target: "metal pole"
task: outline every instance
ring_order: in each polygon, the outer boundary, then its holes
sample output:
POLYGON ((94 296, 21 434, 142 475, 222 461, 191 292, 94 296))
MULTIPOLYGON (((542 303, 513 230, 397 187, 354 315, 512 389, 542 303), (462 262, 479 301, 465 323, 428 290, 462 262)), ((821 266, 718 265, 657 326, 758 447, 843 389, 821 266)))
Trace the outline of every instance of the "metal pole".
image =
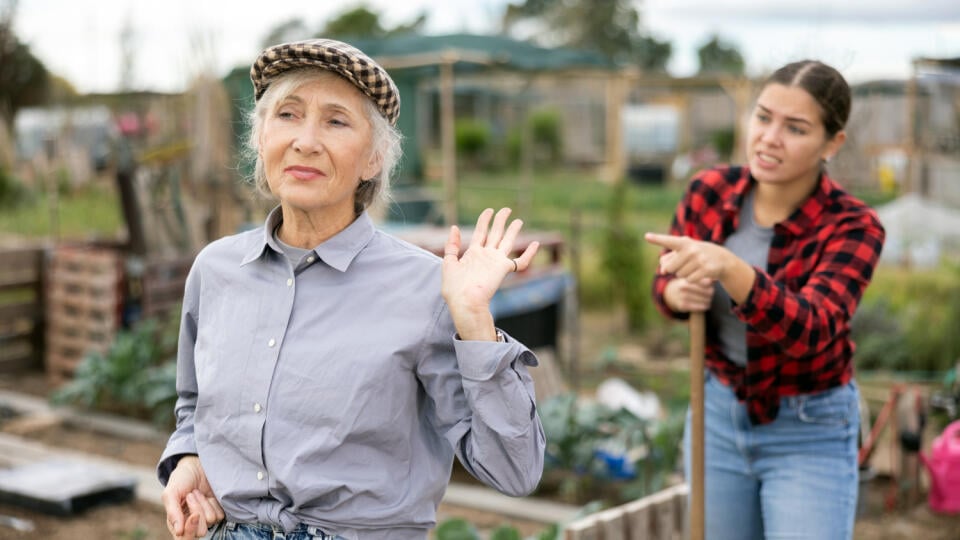
POLYGON ((704 450, 704 360, 705 338, 705 317, 703 312, 692 312, 689 321, 690 343, 690 396, 691 418, 691 471, 690 486, 691 490, 690 523, 690 540, 703 540, 705 531, 704 524, 705 511, 704 492, 704 475, 705 471, 704 450))

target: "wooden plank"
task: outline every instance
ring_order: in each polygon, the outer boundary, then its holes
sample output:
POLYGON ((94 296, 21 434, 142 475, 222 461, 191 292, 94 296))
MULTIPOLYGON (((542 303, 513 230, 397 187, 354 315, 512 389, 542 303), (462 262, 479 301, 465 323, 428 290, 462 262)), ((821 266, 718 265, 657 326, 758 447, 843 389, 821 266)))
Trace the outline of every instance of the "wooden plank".
POLYGON ((34 320, 42 315, 42 309, 36 301, 23 301, 19 302, 0 305, 0 322, 10 320, 16 320, 27 319, 34 320))
POLYGON ((627 517, 622 509, 615 509, 617 511, 602 513, 599 522, 599 526, 601 530, 601 538, 604 540, 630 540, 629 532, 627 528, 628 524, 627 517))
POLYGON ((566 526, 564 530, 564 540, 602 540, 602 530, 594 516, 588 516, 566 526))

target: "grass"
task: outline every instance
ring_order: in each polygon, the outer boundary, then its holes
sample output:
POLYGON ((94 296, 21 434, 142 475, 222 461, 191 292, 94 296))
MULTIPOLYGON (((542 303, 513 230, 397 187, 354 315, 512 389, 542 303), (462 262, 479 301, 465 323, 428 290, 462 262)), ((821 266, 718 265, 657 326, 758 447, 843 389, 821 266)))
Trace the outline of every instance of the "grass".
POLYGON ((9 234, 29 238, 52 238, 61 240, 74 239, 88 239, 92 237, 114 237, 124 229, 122 213, 120 202, 115 190, 110 187, 94 184, 60 196, 53 199, 46 193, 35 193, 28 201, 13 208, 4 209, 0 214, 0 234, 9 234))

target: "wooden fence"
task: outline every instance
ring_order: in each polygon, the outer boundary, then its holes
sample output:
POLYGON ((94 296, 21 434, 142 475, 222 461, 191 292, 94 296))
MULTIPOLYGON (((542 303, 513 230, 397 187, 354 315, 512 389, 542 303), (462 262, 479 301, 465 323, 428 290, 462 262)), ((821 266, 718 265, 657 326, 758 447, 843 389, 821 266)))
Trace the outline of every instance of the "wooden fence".
POLYGON ((570 523, 564 528, 564 540, 680 540, 685 538, 688 489, 687 484, 680 484, 630 503, 608 509, 585 517, 570 523))
POLYGON ((10 373, 39 367, 42 363, 44 343, 44 277, 45 249, 39 246, 3 249, 0 253, 0 373, 10 373))

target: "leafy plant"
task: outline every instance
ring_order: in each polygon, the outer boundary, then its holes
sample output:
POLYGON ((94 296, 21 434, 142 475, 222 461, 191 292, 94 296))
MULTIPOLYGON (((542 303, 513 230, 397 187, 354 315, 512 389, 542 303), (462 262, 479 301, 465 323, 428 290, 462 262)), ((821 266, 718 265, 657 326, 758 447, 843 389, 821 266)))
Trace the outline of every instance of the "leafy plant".
POLYGON ((471 166, 476 167, 481 161, 490 144, 491 134, 490 126, 485 122, 474 119, 461 119, 456 121, 455 130, 455 142, 457 154, 463 157, 471 166))
POLYGON ((29 191, 15 177, 10 174, 4 167, 0 166, 0 208, 12 208, 16 207, 29 198, 29 191))
POLYGON ((561 116, 556 110, 542 110, 531 113, 527 118, 525 124, 518 125, 507 134, 507 149, 511 165, 521 164, 523 157, 525 136, 523 130, 528 130, 532 145, 533 159, 534 164, 550 166, 558 164, 562 158, 562 135, 561 116))
POLYGON ((636 331, 644 329, 649 318, 651 301, 649 289, 651 272, 647 269, 643 249, 644 245, 636 231, 626 225, 627 193, 627 182, 621 181, 613 191, 608 214, 608 230, 604 245, 603 262, 613 288, 613 298, 622 300, 626 308, 629 330, 636 331))
POLYGON ((561 497, 576 503, 601 498, 616 504, 644 496, 662 487, 668 474, 676 469, 678 446, 683 423, 682 415, 675 415, 662 422, 648 422, 623 409, 614 411, 596 402, 580 400, 571 392, 547 400, 538 406, 547 441, 546 466, 553 477, 560 478, 558 487, 561 497))
POLYGON ((522 540, 522 537, 517 529, 508 525, 500 525, 491 532, 490 536, 490 540, 522 540))
POLYGON ((170 321, 165 323, 155 320, 145 320, 133 327, 119 332, 106 354, 92 353, 86 356, 76 368, 73 379, 51 395, 51 401, 57 404, 76 404, 86 407, 151 419, 158 424, 165 424, 171 420, 170 412, 176 397, 176 366, 174 356, 176 336, 176 326, 170 321))
POLYGON ((909 369, 910 356, 908 351, 905 328, 888 299, 882 298, 876 301, 861 304, 851 322, 851 336, 856 344, 856 359, 857 367, 863 369, 883 369, 894 370, 909 369))
POLYGON ((439 524, 435 531, 435 536, 437 540, 481 540, 477 530, 472 524, 461 518, 451 518, 439 524))

